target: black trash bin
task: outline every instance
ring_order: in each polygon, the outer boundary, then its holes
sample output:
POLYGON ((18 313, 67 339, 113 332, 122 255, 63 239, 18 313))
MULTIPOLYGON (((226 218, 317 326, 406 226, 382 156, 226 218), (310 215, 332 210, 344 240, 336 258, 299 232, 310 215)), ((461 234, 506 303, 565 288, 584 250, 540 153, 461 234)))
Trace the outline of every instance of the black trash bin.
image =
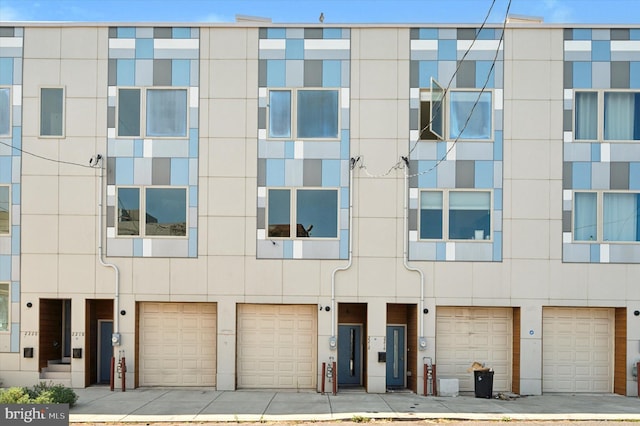
POLYGON ((474 370, 475 398, 492 398, 493 380, 494 372, 489 370, 474 370))

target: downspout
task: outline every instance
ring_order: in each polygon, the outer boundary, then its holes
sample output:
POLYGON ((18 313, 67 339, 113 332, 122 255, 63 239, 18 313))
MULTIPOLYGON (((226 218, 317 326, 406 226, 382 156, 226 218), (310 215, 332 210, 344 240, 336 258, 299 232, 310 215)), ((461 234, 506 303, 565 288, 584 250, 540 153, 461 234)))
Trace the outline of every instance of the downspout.
POLYGON ((404 175, 404 215, 403 219, 404 225, 403 239, 404 237, 403 252, 403 259, 404 267, 409 271, 417 272, 420 276, 420 299, 418 328, 419 342, 419 350, 426 350, 426 339, 424 336, 424 305, 425 293, 424 289, 425 285, 424 274, 421 269, 412 267, 408 264, 408 210, 409 189, 408 160, 407 156, 402 158, 405 162, 404 175))
POLYGON ((120 285, 119 268, 114 264, 104 262, 103 243, 104 236, 103 227, 103 191, 104 169, 104 163, 102 155, 98 154, 95 158, 96 163, 100 170, 98 205, 99 205, 98 220, 99 233, 98 256, 99 262, 102 266, 112 268, 115 273, 114 307, 113 329, 112 342, 113 346, 117 346, 120 344, 119 323, 119 316, 120 306, 119 301, 120 285))
POLYGON ((335 292, 336 284, 335 279, 337 272, 348 270, 352 264, 353 240, 353 175, 355 166, 359 159, 360 158, 350 158, 349 185, 349 233, 348 256, 348 263, 344 266, 338 267, 332 271, 331 286, 331 308, 332 312, 331 319, 332 319, 331 330, 332 334, 330 338, 329 345, 332 350, 337 348, 337 341, 336 337, 337 333, 336 327, 337 319, 337 315, 335 299, 335 292))

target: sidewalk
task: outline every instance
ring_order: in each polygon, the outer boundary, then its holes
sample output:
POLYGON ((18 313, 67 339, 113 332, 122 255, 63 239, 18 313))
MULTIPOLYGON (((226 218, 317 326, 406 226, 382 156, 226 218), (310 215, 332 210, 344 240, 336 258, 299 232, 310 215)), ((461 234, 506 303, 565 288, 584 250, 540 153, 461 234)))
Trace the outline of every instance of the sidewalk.
POLYGON ((489 399, 479 399, 472 396, 446 397, 425 397, 410 393, 368 394, 364 392, 347 391, 332 395, 313 392, 277 391, 218 391, 207 388, 184 389, 150 388, 112 392, 103 386, 75 390, 79 397, 78 403, 70 411, 70 422, 147 422, 170 421, 180 422, 199 421, 305 421, 348 420, 358 416, 369 418, 400 419, 432 419, 441 418, 461 420, 587 420, 640 420, 640 398, 606 394, 552 394, 522 397, 511 400, 489 399))

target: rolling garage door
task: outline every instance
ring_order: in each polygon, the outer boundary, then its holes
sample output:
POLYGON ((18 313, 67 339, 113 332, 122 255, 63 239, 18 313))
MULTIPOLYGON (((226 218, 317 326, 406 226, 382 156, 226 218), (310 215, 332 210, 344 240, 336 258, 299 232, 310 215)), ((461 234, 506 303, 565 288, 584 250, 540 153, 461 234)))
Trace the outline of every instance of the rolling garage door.
POLYGON ((268 305, 244 304, 238 306, 237 349, 237 388, 246 388, 316 389, 317 314, 315 305, 268 305))
POLYGON ((139 316, 139 361, 140 365, 139 382, 141 386, 216 386, 216 305, 212 303, 156 303, 146 302, 140 303, 139 316))
POLYGON ((614 342, 614 309, 602 308, 543 308, 543 392, 613 392, 614 342))
POLYGON ((513 314, 511 308, 449 307, 437 307, 436 332, 436 355, 437 373, 439 377, 458 378, 460 391, 467 392, 474 392, 474 374, 466 371, 475 360, 494 370, 494 382, 493 391, 511 391, 512 367, 512 322, 513 314))

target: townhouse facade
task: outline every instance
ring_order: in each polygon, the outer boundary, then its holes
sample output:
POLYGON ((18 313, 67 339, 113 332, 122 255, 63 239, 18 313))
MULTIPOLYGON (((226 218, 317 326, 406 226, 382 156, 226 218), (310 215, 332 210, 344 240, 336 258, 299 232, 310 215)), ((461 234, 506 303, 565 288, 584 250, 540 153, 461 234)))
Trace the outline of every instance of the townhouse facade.
POLYGON ((477 360, 494 370, 494 390, 536 395, 548 392, 590 392, 638 395, 634 365, 640 359, 640 26, 569 26, 511 22, 505 25, 287 25, 246 22, 231 24, 3 24, 0 28, 0 379, 4 385, 28 385, 52 378, 77 388, 110 382, 112 360, 126 359, 126 386, 198 386, 224 390, 270 388, 321 390, 323 383, 380 393, 401 388, 424 394, 424 364, 436 364, 438 378, 457 378, 461 392, 474 390, 473 375, 466 370, 477 360))

